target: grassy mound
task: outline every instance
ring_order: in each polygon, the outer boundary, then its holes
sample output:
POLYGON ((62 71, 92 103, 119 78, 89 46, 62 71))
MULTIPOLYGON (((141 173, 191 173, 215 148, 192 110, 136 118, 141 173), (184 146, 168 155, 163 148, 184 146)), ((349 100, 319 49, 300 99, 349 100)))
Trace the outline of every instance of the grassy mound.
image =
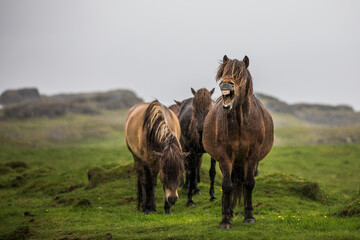
POLYGON ((6 168, 7 167, 13 168, 11 169, 22 168, 29 168, 27 164, 25 162, 21 161, 12 161, 5 164, 6 168))
POLYGON ((292 175, 288 175, 279 173, 275 173, 270 175, 260 176, 257 179, 257 180, 256 189, 260 188, 259 192, 260 191, 264 191, 264 193, 274 195, 272 194, 283 195, 291 195, 296 194, 297 196, 311 200, 318 201, 322 200, 322 195, 324 195, 320 189, 318 183, 308 181, 299 177, 292 175))
POLYGON ((86 189, 90 189, 95 187, 101 184, 118 180, 118 179, 129 178, 135 174, 133 164, 129 164, 125 165, 109 169, 109 170, 98 167, 94 167, 89 169, 87 173, 89 183, 86 189))
POLYGON ((345 216, 349 217, 356 216, 360 216, 360 191, 358 191, 358 192, 349 202, 338 214, 340 216, 345 216))

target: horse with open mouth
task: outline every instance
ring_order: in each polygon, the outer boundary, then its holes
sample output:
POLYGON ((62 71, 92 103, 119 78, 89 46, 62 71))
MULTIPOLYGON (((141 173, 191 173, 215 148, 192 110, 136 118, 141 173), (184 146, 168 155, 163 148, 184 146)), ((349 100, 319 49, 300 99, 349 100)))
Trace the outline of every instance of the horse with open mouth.
POLYGON ((252 200, 252 192, 255 185, 255 180, 254 176, 259 162, 269 153, 272 147, 274 138, 273 134, 274 130, 272 117, 259 100, 253 95, 253 85, 252 78, 248 69, 249 63, 249 59, 246 55, 242 61, 235 59, 231 60, 225 55, 216 75, 216 80, 220 82, 220 87, 222 95, 216 102, 214 106, 207 115, 204 123, 203 142, 204 147, 207 153, 218 162, 223 176, 222 191, 223 189, 222 206, 222 220, 220 223, 220 228, 229 229, 231 225, 230 222, 233 215, 233 210, 241 199, 241 193, 244 193, 245 222, 254 223, 252 200))
POLYGON ((160 179, 163 184, 165 195, 164 209, 166 214, 170 214, 170 206, 174 204, 178 198, 178 185, 180 178, 183 174, 183 158, 187 155, 183 153, 179 140, 181 134, 179 122, 175 114, 157 100, 150 103, 140 103, 131 108, 128 113, 125 126, 125 133, 126 143, 134 159, 134 165, 138 175, 138 209, 142 204, 142 211, 145 213, 156 211, 155 198, 154 194, 157 181, 157 176, 160 171, 160 179))

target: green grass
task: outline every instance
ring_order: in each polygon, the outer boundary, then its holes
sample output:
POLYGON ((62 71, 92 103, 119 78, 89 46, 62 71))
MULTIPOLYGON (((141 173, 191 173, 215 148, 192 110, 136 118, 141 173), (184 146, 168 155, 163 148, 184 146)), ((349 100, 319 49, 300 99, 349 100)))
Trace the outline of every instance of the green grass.
MULTIPOLYGON (((71 115, 56 119, 38 119, 34 121, 0 122, 0 199, 0 239, 106 239, 111 235, 113 239, 360 239, 360 177, 360 145, 290 145, 275 146, 267 157, 259 165, 259 171, 253 196, 254 215, 257 220, 255 224, 243 224, 243 206, 236 207, 231 230, 220 230, 218 226, 221 219, 221 174, 218 166, 215 186, 216 202, 209 203, 209 156, 205 155, 201 171, 201 181, 199 185, 202 195, 194 195, 195 207, 186 207, 186 191, 180 190, 180 200, 171 208, 172 216, 165 216, 163 207, 164 195, 159 179, 156 191, 157 213, 145 215, 136 209, 136 176, 132 168, 133 159, 125 146, 123 128, 124 112, 109 112, 101 116, 87 117, 71 115), (59 126, 72 127, 77 134, 68 131, 66 141, 60 142, 44 136, 59 126), (101 171, 95 185, 89 185, 87 171, 95 168, 101 171), (104 130, 101 135, 86 135, 86 131, 98 132, 98 128, 104 130), (24 216, 24 212, 30 212, 33 216, 24 216), (19 162, 11 167, 8 162, 19 162), (24 139, 15 136, 17 134, 24 135, 24 139), (36 144, 32 143, 38 139, 41 140, 36 144), (84 126, 95 128, 90 130, 84 126)), ((296 138, 298 132, 294 130, 292 138, 296 138)))

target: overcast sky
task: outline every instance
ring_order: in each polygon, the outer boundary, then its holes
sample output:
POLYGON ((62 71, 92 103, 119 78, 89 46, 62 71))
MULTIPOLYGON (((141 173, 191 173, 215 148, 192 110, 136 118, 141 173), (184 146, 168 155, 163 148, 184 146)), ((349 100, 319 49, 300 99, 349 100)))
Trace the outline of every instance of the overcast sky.
POLYGON ((341 0, 269 1, 211 1, 183 0, 179 1, 163 0, 159 1, 137 0, 122 1, 64 0, 58 1, 44 0, 21 1, 17 0, 0 0, 0 91, 29 87, 37 87, 41 93, 46 94, 111 90, 125 88, 134 90, 138 95, 148 101, 156 98, 168 105, 173 99, 181 100, 191 96, 190 88, 216 88, 215 95, 220 95, 218 87, 214 79, 219 62, 225 53, 229 58, 242 59, 246 54, 250 59, 249 69, 253 77, 255 91, 271 95, 290 103, 300 102, 338 104, 347 104, 360 111, 360 1, 341 0))

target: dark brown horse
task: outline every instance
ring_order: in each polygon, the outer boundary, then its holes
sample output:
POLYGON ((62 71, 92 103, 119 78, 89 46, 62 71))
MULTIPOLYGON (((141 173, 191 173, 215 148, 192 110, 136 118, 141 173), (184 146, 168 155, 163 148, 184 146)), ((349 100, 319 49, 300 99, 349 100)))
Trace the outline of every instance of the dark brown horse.
MULTIPOLYGON (((212 101, 211 96, 215 89, 212 89, 210 92, 204 88, 197 91, 191 88, 194 97, 182 101, 179 111, 179 118, 181 129, 181 141, 184 151, 190 153, 185 159, 186 180, 185 187, 188 187, 188 197, 187 206, 193 206, 194 204, 191 196, 200 192, 196 184, 200 181, 200 169, 202 158, 202 156, 205 152, 202 142, 203 124, 206 116, 212 107, 212 101)), ((210 191, 211 201, 215 200, 214 192, 215 164, 215 160, 211 159, 211 167, 209 172, 211 181, 210 191)))
POLYGON ((218 162, 223 175, 223 179, 222 188, 223 192, 222 203, 222 220, 220 223, 220 228, 230 229, 230 221, 233 214, 233 210, 240 201, 242 191, 244 195, 245 215, 244 221, 254 223, 252 200, 252 192, 255 185, 254 175, 256 171, 258 163, 270 152, 273 144, 273 120, 269 113, 263 106, 259 100, 254 96, 252 78, 248 70, 249 60, 246 55, 242 61, 235 59, 231 60, 225 55, 216 75, 216 80, 220 82, 220 88, 223 96, 217 100, 214 106, 207 116, 204 123, 203 144, 206 151, 218 162))
POLYGON ((178 193, 177 189, 180 177, 183 175, 183 161, 184 155, 179 140, 181 134, 178 120, 175 114, 156 100, 150 103, 140 103, 131 108, 127 116, 125 127, 125 134, 127 146, 133 155, 135 168, 138 175, 138 209, 142 204, 142 211, 146 213, 156 210, 154 193, 157 182, 157 176, 160 170, 160 179, 163 184, 165 195, 165 202, 164 206, 166 214, 170 214, 170 206, 174 204, 178 198, 178 193))

